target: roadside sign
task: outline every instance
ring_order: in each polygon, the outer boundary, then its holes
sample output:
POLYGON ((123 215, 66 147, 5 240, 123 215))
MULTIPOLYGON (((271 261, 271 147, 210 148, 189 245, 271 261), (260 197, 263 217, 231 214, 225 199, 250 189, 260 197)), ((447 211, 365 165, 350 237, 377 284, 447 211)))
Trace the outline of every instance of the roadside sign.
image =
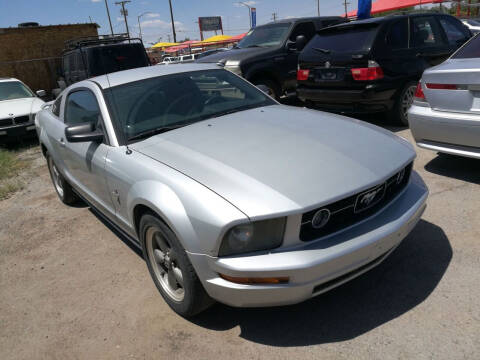
POLYGON ((253 8, 252 6, 251 11, 251 20, 252 28, 255 28, 256 26, 256 8, 253 8))

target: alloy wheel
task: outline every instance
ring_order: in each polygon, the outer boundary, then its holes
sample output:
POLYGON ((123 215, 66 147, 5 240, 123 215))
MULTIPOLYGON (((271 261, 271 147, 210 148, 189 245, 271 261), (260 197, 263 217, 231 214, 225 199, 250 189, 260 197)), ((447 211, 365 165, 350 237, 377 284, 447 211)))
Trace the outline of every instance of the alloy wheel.
POLYGON ((177 256, 169 241, 157 227, 149 227, 146 232, 145 241, 146 239, 147 254, 155 276, 165 293, 173 300, 177 302, 183 301, 185 294, 183 283, 183 275, 182 271, 178 265, 177 256))
POLYGON ((416 86, 411 86, 406 89, 406 90, 402 99, 401 108, 404 119, 407 120, 408 118, 408 111, 412 104, 413 103, 416 86))
POLYGON ((52 178, 55 187, 59 195, 63 198, 64 194, 64 190, 63 188, 61 176, 55 164, 51 158, 49 159, 50 163, 50 166, 52 178))

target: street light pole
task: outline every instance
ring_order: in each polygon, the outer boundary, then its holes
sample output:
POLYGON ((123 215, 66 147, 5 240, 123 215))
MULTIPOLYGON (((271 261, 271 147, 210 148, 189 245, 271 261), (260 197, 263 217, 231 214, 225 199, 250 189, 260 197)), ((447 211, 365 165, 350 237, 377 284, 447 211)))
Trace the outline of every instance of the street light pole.
POLYGON ((171 0, 169 0, 170 11, 172 27, 173 37, 175 44, 176 42, 176 35, 174 21, 172 5, 171 0))
POLYGON ((238 2, 238 4, 245 6, 248 8, 249 14, 250 30, 252 27, 252 21, 251 10, 251 6, 247 4, 244 2, 238 2))
POLYGON ((319 17, 320 15, 320 0, 317 0, 317 11, 319 17))
POLYGON ((127 17, 128 12, 125 8, 125 4, 132 2, 129 0, 122 0, 124 1, 115 2, 116 5, 121 5, 122 7, 121 13, 124 17, 126 28, 128 38, 130 37, 129 34, 129 30, 128 26, 127 17))
POLYGON ((108 18, 111 31, 111 35, 113 36, 114 35, 111 19, 109 11, 109 9, 108 5, 107 0, 105 0, 105 4, 108 18))
POLYGON ((148 11, 143 13, 138 16, 137 17, 138 24, 139 28, 139 36, 142 41, 143 41, 141 25, 140 20, 141 17, 147 14, 148 14, 152 13, 148 11))

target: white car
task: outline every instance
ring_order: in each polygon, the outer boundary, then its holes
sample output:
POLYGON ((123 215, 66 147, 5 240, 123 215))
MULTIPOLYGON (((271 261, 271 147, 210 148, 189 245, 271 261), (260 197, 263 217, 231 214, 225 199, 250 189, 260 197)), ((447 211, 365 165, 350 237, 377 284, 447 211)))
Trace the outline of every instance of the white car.
POLYGON ((35 134, 35 129, 34 120, 36 113, 44 106, 44 101, 39 98, 45 96, 45 90, 39 90, 36 95, 29 87, 19 80, 14 78, 0 78, 0 141, 10 138, 16 138, 25 136, 31 134, 35 134))

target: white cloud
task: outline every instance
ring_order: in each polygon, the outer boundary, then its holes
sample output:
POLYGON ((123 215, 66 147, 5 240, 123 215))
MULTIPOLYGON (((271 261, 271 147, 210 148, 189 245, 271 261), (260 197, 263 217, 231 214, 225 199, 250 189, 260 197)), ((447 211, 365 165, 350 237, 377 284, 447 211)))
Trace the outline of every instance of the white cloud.
POLYGON ((160 14, 156 13, 149 13, 145 14, 145 17, 150 18, 155 18, 160 17, 160 14))
POLYGON ((103 0, 91 0, 91 2, 95 2, 94 3, 102 1, 103 0))
POLYGON ((118 22, 124 22, 124 17, 117 17, 116 20, 118 22))
MULTIPOLYGON (((142 29, 147 28, 163 30, 170 29, 171 27, 171 22, 164 21, 160 19, 156 19, 152 20, 146 20, 142 22, 141 23, 142 29)), ((186 29, 183 23, 179 21, 175 21, 175 26, 177 31, 185 31, 186 29)))

